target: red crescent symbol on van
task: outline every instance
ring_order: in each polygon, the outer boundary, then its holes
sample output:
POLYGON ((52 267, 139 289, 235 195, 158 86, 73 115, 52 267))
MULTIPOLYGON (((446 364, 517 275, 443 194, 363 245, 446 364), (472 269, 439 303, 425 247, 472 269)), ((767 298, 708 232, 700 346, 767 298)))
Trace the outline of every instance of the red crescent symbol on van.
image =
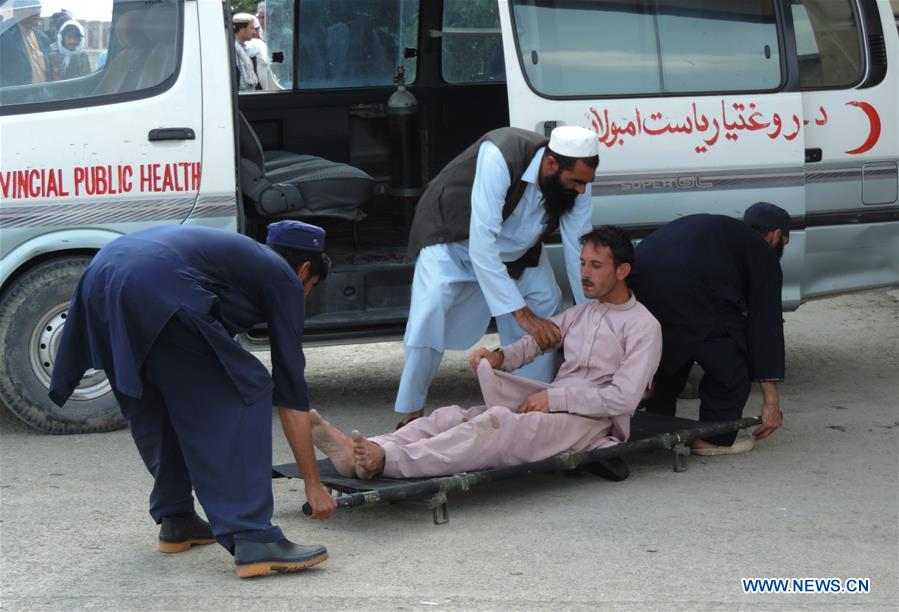
POLYGON ((845 152, 848 154, 860 154, 868 151, 875 146, 879 139, 881 132, 881 122, 878 112, 869 103, 865 102, 850 101, 845 104, 859 107, 866 115, 870 124, 870 129, 869 134, 865 142, 861 146, 845 152))

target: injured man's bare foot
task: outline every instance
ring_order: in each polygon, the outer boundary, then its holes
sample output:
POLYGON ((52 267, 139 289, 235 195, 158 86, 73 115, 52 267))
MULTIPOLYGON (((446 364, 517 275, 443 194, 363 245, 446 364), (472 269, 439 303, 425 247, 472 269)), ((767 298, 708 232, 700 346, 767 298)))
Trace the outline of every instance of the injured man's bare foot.
POLYGON ((357 478, 364 480, 370 480, 381 474, 384 468, 385 460, 385 452, 382 447, 368 440, 359 432, 359 431, 355 430, 351 433, 355 463, 355 471, 357 478))
POLYGON ((356 473, 353 442, 351 438, 323 418, 315 409, 310 409, 309 414, 309 419, 312 426, 312 436, 314 445, 322 451, 331 461, 340 475, 347 477, 354 477, 356 473))

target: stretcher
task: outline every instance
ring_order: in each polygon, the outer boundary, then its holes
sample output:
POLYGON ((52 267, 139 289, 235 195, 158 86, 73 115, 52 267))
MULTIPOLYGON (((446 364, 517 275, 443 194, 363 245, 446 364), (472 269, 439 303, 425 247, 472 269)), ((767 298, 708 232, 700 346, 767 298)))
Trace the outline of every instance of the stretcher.
MULTIPOLYGON (((434 524, 443 524, 449 521, 448 493, 467 491, 476 485, 523 476, 590 468, 603 462, 638 452, 652 451, 661 449, 671 451, 674 471, 679 472, 686 470, 686 459, 690 454, 689 444, 692 440, 740 430, 761 424, 759 416, 736 420, 704 423, 689 419, 656 415, 639 411, 631 419, 631 437, 628 442, 609 447, 589 451, 564 453, 539 461, 515 466, 435 477, 408 479, 380 478, 365 480, 340 476, 328 458, 318 461, 321 482, 329 489, 341 493, 336 499, 338 510, 379 503, 424 500, 432 511, 434 524)), ((273 466, 273 478, 301 478, 295 462, 273 466)), ((303 504, 303 514, 312 514, 308 504, 303 504)))

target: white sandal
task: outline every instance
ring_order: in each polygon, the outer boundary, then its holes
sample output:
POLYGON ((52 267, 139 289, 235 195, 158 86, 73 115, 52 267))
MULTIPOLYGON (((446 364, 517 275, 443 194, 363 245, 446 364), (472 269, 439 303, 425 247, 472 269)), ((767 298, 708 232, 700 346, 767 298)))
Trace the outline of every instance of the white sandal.
POLYGON ((717 446, 705 448, 691 448, 691 454, 701 456, 716 456, 742 454, 751 451, 755 445, 755 440, 751 437, 741 437, 736 439, 731 446, 717 446))

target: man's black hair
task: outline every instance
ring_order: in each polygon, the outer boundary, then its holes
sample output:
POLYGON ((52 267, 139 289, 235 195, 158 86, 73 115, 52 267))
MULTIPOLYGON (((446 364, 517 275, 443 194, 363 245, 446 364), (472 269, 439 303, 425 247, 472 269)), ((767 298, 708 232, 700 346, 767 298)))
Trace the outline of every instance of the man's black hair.
MULTIPOLYGON (((763 238, 767 240, 767 235, 771 232, 778 230, 783 231, 781 227, 766 227, 755 224, 746 224, 752 229, 760 234, 763 238)), ((784 237, 788 238, 789 234, 782 234, 781 243, 774 245, 775 252, 780 260, 782 258, 785 248, 785 244, 783 241, 784 237)))
POLYGON ((634 247, 632 239, 629 233, 621 227, 612 225, 603 225, 580 237, 579 241, 581 245, 588 243, 598 246, 604 246, 609 248, 611 252, 614 264, 617 267, 625 263, 633 264, 634 260, 634 247))
POLYGON ((267 245, 274 251, 283 257, 293 270, 298 270, 305 262, 310 262, 311 266, 309 272, 309 277, 317 276, 320 283, 324 282, 330 270, 331 264, 331 260, 324 252, 299 250, 276 245, 267 245))
POLYGON ((598 168, 599 160, 599 156, 595 155, 590 157, 582 158, 572 157, 559 154, 553 151, 547 146, 546 149, 545 154, 550 155, 557 161, 561 170, 569 170, 574 167, 575 163, 579 160, 583 161, 588 166, 594 169, 598 168))
POLYGON ((233 23, 233 32, 236 33, 239 31, 244 29, 248 26, 249 26, 251 22, 244 22, 242 23, 233 23))

